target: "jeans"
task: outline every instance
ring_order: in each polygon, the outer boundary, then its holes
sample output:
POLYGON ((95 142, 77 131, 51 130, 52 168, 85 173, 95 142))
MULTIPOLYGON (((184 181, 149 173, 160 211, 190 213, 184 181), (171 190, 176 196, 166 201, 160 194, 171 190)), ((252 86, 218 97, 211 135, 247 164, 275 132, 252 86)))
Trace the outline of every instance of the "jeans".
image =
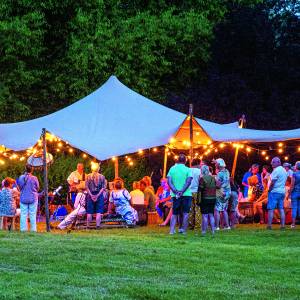
POLYGON ((27 222, 27 218, 29 214, 30 222, 30 230, 35 232, 37 231, 36 222, 37 206, 38 202, 35 202, 31 204, 26 204, 20 203, 21 214, 20 219, 20 230, 23 231, 27 231, 28 229, 27 222))
POLYGON ((294 219, 298 216, 300 216, 300 192, 292 192, 291 196, 292 212, 292 218, 294 219))

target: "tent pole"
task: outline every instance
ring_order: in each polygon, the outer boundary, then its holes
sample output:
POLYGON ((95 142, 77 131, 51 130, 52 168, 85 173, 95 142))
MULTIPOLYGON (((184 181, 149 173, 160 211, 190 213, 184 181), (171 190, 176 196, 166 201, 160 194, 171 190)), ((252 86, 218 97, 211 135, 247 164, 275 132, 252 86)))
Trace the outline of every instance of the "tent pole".
MULTIPOLYGON (((237 162, 238 157, 239 147, 236 147, 234 159, 231 173, 231 176, 234 180, 236 168, 237 162)), ((239 128, 243 128, 245 124, 246 120, 245 115, 242 115, 242 116, 239 121, 239 128)))
POLYGON ((189 152, 190 158, 190 168, 191 166, 191 165, 193 157, 193 104, 189 104, 189 120, 190 136, 190 148, 189 152))
POLYGON ((168 158, 168 149, 165 145, 164 158, 163 173, 163 178, 166 178, 167 160, 168 158))
POLYGON ((46 134, 46 130, 47 129, 43 128, 42 133, 43 151, 43 168, 44 186, 45 204, 46 222, 46 228, 47 232, 50 232, 49 212, 48 199, 48 177, 47 158, 47 149, 46 134))
POLYGON ((119 176, 119 164, 118 157, 116 157, 114 162, 115 164, 115 178, 118 178, 119 176))

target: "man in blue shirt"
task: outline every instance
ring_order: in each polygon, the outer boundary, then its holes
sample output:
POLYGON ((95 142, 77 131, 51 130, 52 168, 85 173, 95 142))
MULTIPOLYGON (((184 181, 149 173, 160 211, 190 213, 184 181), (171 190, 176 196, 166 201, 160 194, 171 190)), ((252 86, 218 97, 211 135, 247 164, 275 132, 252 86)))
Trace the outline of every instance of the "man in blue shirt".
POLYGON ((244 187, 243 193, 243 197, 246 198, 248 197, 248 188, 249 190, 248 178, 252 176, 251 167, 244 175, 242 180, 242 184, 244 187))

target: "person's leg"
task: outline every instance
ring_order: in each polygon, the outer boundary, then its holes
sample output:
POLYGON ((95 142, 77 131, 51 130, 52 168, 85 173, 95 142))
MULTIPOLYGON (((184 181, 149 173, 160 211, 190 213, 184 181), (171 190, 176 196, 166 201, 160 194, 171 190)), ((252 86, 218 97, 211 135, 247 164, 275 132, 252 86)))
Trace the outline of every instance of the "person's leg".
POLYGON ((216 230, 217 230, 221 229, 219 228, 220 222, 220 213, 216 208, 215 211, 215 224, 216 230))
POLYGON ((92 221, 92 214, 87 214, 87 228, 89 228, 92 221))
POLYGON ((170 225, 170 234, 174 234, 176 232, 175 230, 177 221, 178 215, 173 214, 171 218, 170 225))
POLYGON ((300 217, 300 195, 298 192, 297 206, 297 211, 296 218, 299 217, 300 217))
POLYGON ((183 213, 183 217, 182 228, 182 233, 186 233, 188 228, 189 222, 189 213, 183 213))
POLYGON ((96 216, 96 227, 99 228, 101 223, 101 213, 97 213, 96 216))
POLYGON ((188 228, 189 222, 189 215, 192 203, 192 197, 186 196, 184 196, 180 198, 182 198, 183 208, 183 227, 182 225, 183 232, 181 233, 186 233, 188 228))
POLYGON ((292 214, 292 222, 291 226, 292 228, 295 227, 296 220, 297 216, 299 213, 298 208, 299 210, 298 204, 299 200, 297 199, 297 195, 296 195, 293 193, 292 192, 291 198, 292 214))
POLYGON ((75 219, 78 214, 80 208, 78 208, 76 209, 66 216, 65 219, 56 227, 62 230, 69 226, 75 219))
POLYGON ((257 206, 257 212, 259 216, 260 220, 260 224, 264 224, 264 214, 262 206, 257 206))
POLYGON ((161 225, 162 226, 166 226, 169 222, 172 216, 173 212, 172 207, 169 211, 169 212, 166 219, 165 220, 161 225))
POLYGON ((180 200, 174 197, 172 199, 172 209, 173 213, 170 220, 170 234, 175 234, 176 232, 175 227, 176 229, 176 224, 178 219, 178 215, 180 212, 180 200))
POLYGON ((267 208, 268 212, 268 222, 267 229, 271 229, 272 227, 272 223, 274 214, 274 210, 276 207, 276 202, 273 193, 270 193, 269 191, 268 196, 267 208))
POLYGON ((280 220, 281 228, 284 228, 285 226, 285 213, 284 209, 279 209, 280 215, 280 220))
POLYGON ((29 210, 30 226, 30 231, 35 232, 37 231, 36 217, 37 215, 37 207, 38 203, 36 202, 29 205, 29 210))
POLYGON ((208 224, 208 214, 202 214, 202 219, 201 228, 202 234, 205 234, 207 230, 208 224))
POLYGON ((236 213, 235 211, 231 211, 230 214, 230 224, 231 228, 235 228, 236 220, 236 213))
POLYGON ((93 218, 93 214, 95 210, 94 209, 94 200, 93 202, 89 195, 87 195, 87 228, 89 228, 91 224, 93 218))
POLYGON ((27 231, 28 229, 27 219, 28 213, 28 205, 26 204, 20 203, 21 214, 20 215, 20 231, 27 231))
POLYGON ((226 229, 230 229, 229 225, 228 214, 226 207, 223 212, 224 227, 226 229))
POLYGON ((279 211, 280 215, 280 220, 281 228, 282 230, 285 226, 285 219, 284 202, 285 194, 276 194, 276 198, 279 211))
POLYGON ((273 209, 269 209, 268 212, 268 228, 270 229, 272 227, 272 223, 274 214, 274 210, 273 209))
POLYGON ((209 218, 211 229, 213 235, 215 231, 215 221, 214 214, 212 213, 209 214, 209 218))

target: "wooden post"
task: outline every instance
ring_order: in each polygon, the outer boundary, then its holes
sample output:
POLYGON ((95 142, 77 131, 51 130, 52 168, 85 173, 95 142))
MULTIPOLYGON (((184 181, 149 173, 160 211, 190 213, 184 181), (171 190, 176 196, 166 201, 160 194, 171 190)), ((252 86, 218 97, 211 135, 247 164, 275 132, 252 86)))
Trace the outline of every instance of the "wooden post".
MULTIPOLYGON (((232 169, 231 174, 231 176, 234 180, 236 168, 238 156, 239 148, 237 145, 235 152, 235 153, 232 169)), ((239 121, 239 128, 243 128, 243 127, 245 124, 246 120, 245 115, 242 115, 242 116, 239 121)))
POLYGON ((119 164, 118 157, 115 157, 115 162, 114 160, 115 166, 115 178, 118 178, 119 176, 119 164))
POLYGON ((47 153, 46 130, 44 127, 42 131, 43 150, 43 167, 44 185, 45 204, 46 223, 46 228, 47 232, 50 232, 50 224, 49 215, 48 196, 48 177, 47 158, 47 153))
POLYGON ((167 165, 168 153, 168 149, 165 145, 164 158, 163 173, 163 178, 166 178, 167 165))
POLYGON ((189 121, 190 137, 190 147, 189 151, 190 159, 190 168, 191 166, 191 165, 193 157, 193 104, 190 104, 189 107, 189 121))

